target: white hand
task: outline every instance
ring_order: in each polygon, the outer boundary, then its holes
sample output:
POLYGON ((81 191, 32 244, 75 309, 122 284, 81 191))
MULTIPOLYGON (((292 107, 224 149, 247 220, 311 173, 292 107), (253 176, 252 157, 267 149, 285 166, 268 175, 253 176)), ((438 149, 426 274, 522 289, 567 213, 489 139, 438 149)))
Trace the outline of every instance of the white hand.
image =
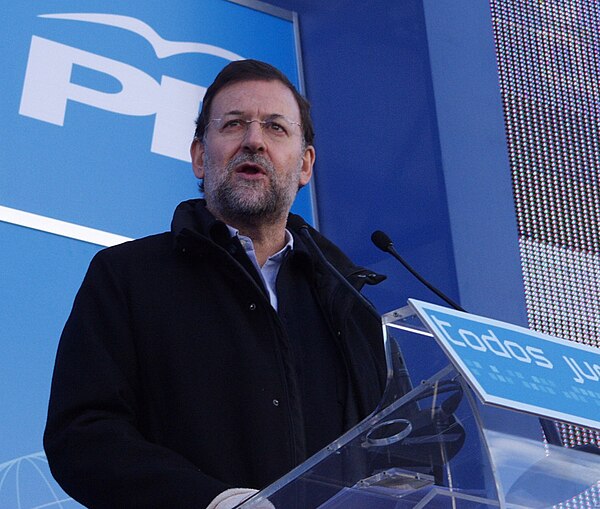
POLYGON ((206 509, 232 509, 259 491, 258 490, 245 488, 232 488, 234 489, 229 489, 221 493, 213 499, 206 509))

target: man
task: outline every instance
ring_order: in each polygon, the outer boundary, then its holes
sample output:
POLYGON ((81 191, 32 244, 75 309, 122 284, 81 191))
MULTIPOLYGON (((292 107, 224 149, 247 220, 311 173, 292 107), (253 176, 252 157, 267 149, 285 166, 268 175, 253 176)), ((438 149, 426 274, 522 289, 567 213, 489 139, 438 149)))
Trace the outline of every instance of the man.
POLYGON ((380 400, 385 384, 385 363, 379 322, 361 301, 345 287, 299 231, 306 228, 327 259, 357 288, 384 278, 354 265, 339 249, 289 211, 297 191, 310 181, 315 157, 309 105, 280 71, 265 63, 249 60, 228 64, 206 92, 191 150, 194 174, 203 181, 205 200, 185 201, 176 209, 171 231, 103 250, 93 259, 64 330, 58 350, 44 442, 52 473, 70 495, 88 507, 204 507, 223 509, 231 507, 283 475, 369 414, 380 400))

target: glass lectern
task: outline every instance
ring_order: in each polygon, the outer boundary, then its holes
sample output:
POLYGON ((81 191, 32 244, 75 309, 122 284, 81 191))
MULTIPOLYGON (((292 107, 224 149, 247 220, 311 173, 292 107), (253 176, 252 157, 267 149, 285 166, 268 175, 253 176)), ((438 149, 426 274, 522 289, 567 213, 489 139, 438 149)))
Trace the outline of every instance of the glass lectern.
POLYGON ((539 418, 525 413, 483 405, 457 370, 448 360, 431 335, 408 306, 382 315, 388 368, 388 385, 382 401, 373 414, 283 477, 241 505, 245 509, 311 509, 492 508, 532 508, 549 507, 586 496, 593 504, 570 507, 593 507, 600 490, 600 454, 550 444, 545 440, 539 418))

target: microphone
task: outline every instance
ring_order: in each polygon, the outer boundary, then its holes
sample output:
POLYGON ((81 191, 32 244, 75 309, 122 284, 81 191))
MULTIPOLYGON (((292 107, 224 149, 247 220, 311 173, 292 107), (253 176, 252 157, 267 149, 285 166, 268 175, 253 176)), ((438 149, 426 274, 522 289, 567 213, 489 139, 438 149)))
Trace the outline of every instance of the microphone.
MULTIPOLYGON (((375 246, 381 250, 390 254, 395 258, 414 276, 429 289, 455 309, 461 311, 466 312, 463 308, 430 284, 411 267, 399 254, 393 246, 393 242, 387 234, 379 230, 372 233, 371 239, 375 246)), ((556 427, 556 422, 551 420, 540 417, 539 420, 544 434, 548 442, 552 445, 563 447, 562 439, 556 427)), ((598 447, 593 450, 583 449, 587 452, 592 452, 600 455, 598 447)), ((444 412, 448 413, 448 409, 443 409, 444 412)))
MULTIPOLYGON (((381 316, 373 304, 360 293, 333 264, 329 262, 313 238, 305 221, 299 216, 290 213, 287 225, 289 229, 297 231, 300 235, 308 244, 312 250, 323 264, 330 270, 337 280, 361 302, 380 325, 381 323, 381 316)), ((396 388, 401 392, 401 395, 407 394, 413 389, 402 353, 395 341, 390 341, 390 351, 385 353, 389 370, 393 371, 393 377, 396 384, 396 388)), ((383 402, 392 386, 390 382, 390 374, 388 370, 388 379, 382 401, 383 402)))
POLYGON ((395 258, 418 280, 425 286, 443 300, 456 310, 466 312, 462 307, 428 282, 409 265, 400 255, 393 246, 393 242, 387 234, 377 229, 371 236, 371 239, 374 245, 381 250, 390 254, 395 258))
POLYGON ((308 243, 321 262, 332 272, 337 280, 356 297, 379 322, 381 321, 381 316, 372 304, 355 288, 349 282, 340 272, 340 271, 329 262, 310 234, 308 226, 300 216, 290 215, 288 219, 288 227, 297 230, 300 234, 308 243))

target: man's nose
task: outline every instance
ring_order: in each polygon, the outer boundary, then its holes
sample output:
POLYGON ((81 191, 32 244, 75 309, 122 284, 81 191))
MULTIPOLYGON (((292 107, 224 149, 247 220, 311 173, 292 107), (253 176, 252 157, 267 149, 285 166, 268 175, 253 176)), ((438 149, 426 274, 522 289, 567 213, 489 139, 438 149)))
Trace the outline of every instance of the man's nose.
POLYGON ((252 152, 261 152, 265 150, 265 141, 263 129, 261 123, 257 121, 252 121, 247 124, 247 128, 243 140, 243 149, 252 152))

